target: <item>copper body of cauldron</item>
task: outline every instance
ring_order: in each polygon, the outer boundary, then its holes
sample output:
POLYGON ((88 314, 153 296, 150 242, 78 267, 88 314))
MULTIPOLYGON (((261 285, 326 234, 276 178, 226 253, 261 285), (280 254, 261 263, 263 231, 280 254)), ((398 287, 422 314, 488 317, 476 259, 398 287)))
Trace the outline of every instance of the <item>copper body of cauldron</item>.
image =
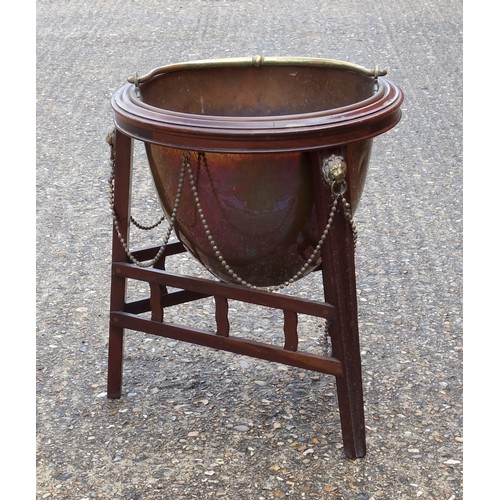
MULTIPOLYGON (((395 126, 400 119, 403 96, 399 88, 384 77, 385 72, 367 69, 349 63, 325 59, 255 57, 251 58, 198 61, 160 67, 141 78, 132 78, 114 96, 112 101, 116 127, 128 135, 144 142, 156 188, 167 217, 171 218, 177 195, 179 201, 175 215, 174 226, 180 241, 208 270, 223 281, 234 282, 236 276, 255 286, 275 285, 285 282, 298 273, 313 252, 324 229, 325 222, 317 219, 312 173, 333 155, 341 156, 347 166, 348 195, 353 211, 359 202, 368 168, 373 138, 395 126), (180 175, 188 161, 191 175, 180 184, 180 175)), ((307 270, 312 270, 320 264, 319 256, 307 270)))

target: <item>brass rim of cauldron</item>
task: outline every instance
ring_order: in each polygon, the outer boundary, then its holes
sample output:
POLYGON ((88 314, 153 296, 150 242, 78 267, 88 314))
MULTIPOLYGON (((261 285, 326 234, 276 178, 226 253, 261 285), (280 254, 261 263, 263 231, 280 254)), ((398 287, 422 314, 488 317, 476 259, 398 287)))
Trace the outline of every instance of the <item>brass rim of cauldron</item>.
POLYGON ((112 107, 115 113, 115 123, 118 129, 137 139, 147 142, 183 149, 226 152, 270 152, 312 150, 368 139, 383 133, 396 125, 401 117, 400 106, 403 100, 403 94, 397 86, 380 75, 386 74, 386 70, 370 70, 358 65, 332 59, 271 57, 267 58, 253 57, 194 61, 163 66, 155 69, 141 77, 133 77, 115 93, 112 99, 112 107), (143 102, 137 94, 137 87, 167 73, 205 68, 253 66, 258 67, 274 65, 299 65, 332 68, 356 72, 374 79, 374 94, 367 98, 349 105, 306 113, 270 116, 224 116, 187 113, 156 107, 143 102))

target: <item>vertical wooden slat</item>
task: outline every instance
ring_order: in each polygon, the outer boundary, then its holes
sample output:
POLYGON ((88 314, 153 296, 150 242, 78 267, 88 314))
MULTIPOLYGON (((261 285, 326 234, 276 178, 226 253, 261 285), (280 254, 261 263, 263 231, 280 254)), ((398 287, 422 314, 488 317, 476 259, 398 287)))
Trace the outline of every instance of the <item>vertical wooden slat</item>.
POLYGON ((298 345, 298 335, 297 330, 298 320, 298 316, 296 312, 287 310, 283 310, 284 316, 284 334, 285 336, 284 349, 290 351, 297 351, 298 345))
MULTIPOLYGON (((163 322, 164 317, 164 313, 162 303, 163 296, 168 293, 167 287, 163 285, 149 283, 150 289, 150 301, 151 317, 152 321, 163 322)), ((165 254, 163 254, 153 266, 155 269, 164 270, 165 268, 165 254)))
POLYGON ((163 322, 164 317, 162 303, 163 291, 165 288, 164 286, 155 284, 149 283, 150 289, 150 298, 151 320, 154 321, 163 322))
POLYGON ((230 328, 228 314, 228 302, 227 298, 215 295, 214 300, 215 298, 215 313, 217 329, 217 335, 227 337, 229 336, 229 330, 230 328))

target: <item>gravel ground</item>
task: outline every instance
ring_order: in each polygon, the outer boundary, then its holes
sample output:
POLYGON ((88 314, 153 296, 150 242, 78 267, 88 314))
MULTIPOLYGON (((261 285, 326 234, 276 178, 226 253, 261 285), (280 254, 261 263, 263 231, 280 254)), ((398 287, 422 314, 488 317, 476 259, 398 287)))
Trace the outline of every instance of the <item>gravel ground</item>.
MULTIPOLYGON (((182 0, 38 0, 37 5, 37 376, 36 499, 249 499, 289 498, 461 500, 462 496, 462 91, 462 4, 449 0, 420 1, 400 0, 281 1, 182 0), (105 398, 111 235, 107 185, 109 150, 104 138, 113 126, 109 99, 128 77, 170 62, 257 54, 326 57, 346 60, 369 67, 379 64, 404 91, 403 119, 395 129, 375 139, 370 171, 356 218, 358 230, 357 271, 368 451, 366 458, 352 462, 343 455, 334 378, 127 331, 123 397, 117 401, 105 398)), ((277 337, 282 324, 276 315, 238 304, 231 311, 237 333, 277 337)), ((160 213, 145 161, 139 161, 134 174, 134 214, 144 221, 154 221, 160 213)), ((305 319, 301 325, 303 347, 318 352, 326 348, 321 323, 305 319)), ((213 306, 203 303, 180 306, 174 314, 197 325, 209 324, 213 306)), ((317 297, 319 280, 313 276, 294 284, 293 294, 317 297)), ((178 270, 201 276, 205 271, 188 256, 178 257, 178 270)), ((148 235, 133 233, 137 246, 162 239, 161 231, 148 235)))

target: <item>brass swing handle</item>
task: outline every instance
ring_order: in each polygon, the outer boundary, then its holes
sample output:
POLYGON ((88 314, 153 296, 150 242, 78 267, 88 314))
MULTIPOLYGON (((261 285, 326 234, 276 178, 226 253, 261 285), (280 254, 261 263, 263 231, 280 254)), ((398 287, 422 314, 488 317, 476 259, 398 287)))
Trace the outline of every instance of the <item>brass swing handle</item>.
POLYGON ((197 69, 223 67, 244 67, 249 66, 253 67, 272 66, 310 66, 332 68, 357 72, 365 76, 372 77, 376 80, 379 76, 383 76, 387 74, 387 70, 379 69, 377 65, 374 69, 368 69, 359 65, 343 61, 332 59, 297 57, 271 57, 255 56, 253 57, 216 59, 210 60, 199 60, 167 65, 159 67, 140 77, 137 74, 128 78, 127 81, 137 86, 147 82, 159 75, 191 69, 197 69))

